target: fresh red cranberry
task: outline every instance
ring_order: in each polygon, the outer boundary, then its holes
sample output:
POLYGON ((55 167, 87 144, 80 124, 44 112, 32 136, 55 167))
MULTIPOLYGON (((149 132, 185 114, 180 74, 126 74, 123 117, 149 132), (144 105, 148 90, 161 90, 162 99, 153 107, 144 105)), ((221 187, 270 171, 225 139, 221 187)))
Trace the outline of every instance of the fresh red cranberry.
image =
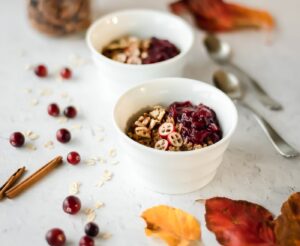
POLYGON ((70 79, 72 77, 72 73, 71 69, 70 69, 66 67, 62 69, 60 73, 61 77, 65 79, 70 79))
POLYGON ((52 228, 54 229, 49 230, 46 235, 46 239, 49 245, 52 246, 61 246, 65 245, 66 239, 64 232, 61 229, 57 228, 52 228))
POLYGON ((85 231, 86 235, 91 237, 95 237, 97 236, 99 232, 99 228, 97 224, 92 222, 88 222, 90 223, 87 223, 85 227, 85 231))
POLYGON ((48 73, 47 68, 45 65, 39 65, 35 67, 34 71, 37 76, 42 77, 46 77, 48 73))
POLYGON ((84 236, 80 239, 79 246, 94 246, 94 240, 91 238, 87 236, 84 236))
POLYGON ((25 139, 24 135, 20 132, 15 132, 11 134, 10 137, 9 142, 10 140, 11 145, 15 147, 19 147, 23 146, 23 145, 25 141, 25 139))
POLYGON ((77 111, 75 107, 73 106, 70 106, 66 107, 64 111, 64 115, 68 118, 75 118, 77 114, 77 111))
POLYGON ((70 164, 75 165, 76 165, 80 162, 81 158, 79 154, 80 153, 78 153, 74 151, 70 152, 67 156, 67 160, 70 164))
POLYGON ((58 141, 62 143, 66 143, 70 141, 71 139, 71 133, 69 132, 70 131, 64 128, 60 129, 56 132, 56 137, 58 141))
POLYGON ((49 103, 48 110, 48 114, 54 117, 56 117, 60 114, 60 110, 58 105, 55 103, 51 103, 50 105, 49 103))
POLYGON ((79 198, 71 195, 71 196, 66 197, 64 201, 63 202, 63 209, 66 213, 70 214, 74 214, 78 213, 81 208, 81 202, 79 198))

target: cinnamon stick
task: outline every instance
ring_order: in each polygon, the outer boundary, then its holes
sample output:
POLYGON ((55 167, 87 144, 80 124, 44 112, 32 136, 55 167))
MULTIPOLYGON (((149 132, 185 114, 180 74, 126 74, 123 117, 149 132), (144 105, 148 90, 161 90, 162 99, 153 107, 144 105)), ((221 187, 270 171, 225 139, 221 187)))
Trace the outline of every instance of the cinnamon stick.
POLYGON ((19 168, 14 174, 13 173, 0 189, 0 200, 2 200, 4 198, 5 194, 6 191, 8 190, 19 180, 26 170, 26 168, 25 167, 21 167, 23 168, 19 168))
POLYGON ((22 182, 8 190, 5 193, 6 196, 11 199, 22 193, 24 191, 37 182, 49 173, 55 168, 62 163, 62 157, 60 156, 58 156, 45 165, 30 176, 22 182))

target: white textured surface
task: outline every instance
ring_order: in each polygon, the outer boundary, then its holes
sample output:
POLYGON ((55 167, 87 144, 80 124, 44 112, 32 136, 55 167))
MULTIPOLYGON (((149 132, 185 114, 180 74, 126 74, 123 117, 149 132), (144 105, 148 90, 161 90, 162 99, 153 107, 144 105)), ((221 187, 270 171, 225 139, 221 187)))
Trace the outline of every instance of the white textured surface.
MULTIPOLYGON (((204 227, 203 206, 193 202, 198 198, 206 198, 219 195, 239 199, 245 199, 262 204, 277 214, 281 204, 292 192, 300 189, 300 159, 288 160, 284 159, 275 152, 254 120, 245 111, 240 111, 240 119, 238 128, 216 178, 205 188, 192 194, 177 196, 160 195, 128 184, 126 163, 120 159, 120 164, 114 166, 108 163, 103 165, 87 166, 83 164, 76 167, 65 165, 18 198, 0 203, 0 245, 14 246, 25 245, 45 245, 44 234, 51 227, 62 227, 65 231, 70 245, 76 245, 83 233, 84 215, 68 216, 62 210, 61 205, 63 200, 68 193, 70 184, 76 180, 82 183, 79 195, 84 207, 92 207, 97 200, 105 202, 105 207, 98 209, 96 221, 102 230, 112 234, 111 239, 105 241, 97 240, 97 245, 156 245, 152 239, 146 238, 143 231, 144 223, 139 217, 143 210, 157 204, 169 204, 183 209, 200 218, 204 232, 203 239, 205 245, 213 246, 218 244, 204 227), (106 168, 114 173, 112 180, 99 189, 95 186, 106 168)), ((111 109, 109 95, 103 91, 94 66, 90 63, 74 69, 75 78, 67 82, 57 82, 54 75, 60 67, 69 63, 70 54, 77 54, 86 59, 90 57, 82 37, 75 38, 57 39, 41 36, 28 26, 25 13, 25 5, 16 0, 0 2, 0 25, 1 29, 0 48, 0 82, 0 179, 1 183, 21 165, 27 165, 28 175, 57 154, 65 156, 69 150, 78 150, 84 159, 96 156, 105 156, 111 147, 117 147, 111 125, 111 109), (61 98, 62 92, 67 92, 75 106, 80 109, 79 118, 62 125, 47 115, 46 107, 49 102, 57 101, 62 107, 69 104, 69 99, 61 98), (41 135, 35 142, 37 150, 15 149, 10 146, 6 138, 15 130, 31 130, 41 135), (82 130, 72 130, 73 138, 71 144, 61 145, 55 141, 55 131, 61 126, 69 127, 78 123, 83 125, 82 130), (52 76, 42 80, 38 79, 29 71, 24 70, 25 64, 46 63, 52 76), (105 139, 101 144, 96 140, 97 130, 92 130, 97 126, 105 126, 105 139), (39 96, 39 91, 48 88, 53 89, 53 96, 39 96), (42 145, 49 140, 53 140, 55 145, 54 150, 47 150, 42 145), (39 105, 30 106, 33 98, 39 99, 39 105), (32 88, 32 94, 25 93, 25 88, 32 88)), ((266 89, 285 106, 284 112, 271 112, 264 108, 252 97, 248 98, 270 121, 279 132, 300 151, 300 133, 299 129, 300 115, 299 56, 300 52, 299 13, 300 4, 298 0, 283 1, 251 0, 246 3, 268 9, 275 15, 278 22, 278 29, 271 35, 251 31, 222 35, 234 46, 235 52, 234 60, 261 81, 266 89)), ((216 67, 210 62, 201 45, 202 32, 198 32, 198 43, 195 48, 186 76, 210 82, 210 76, 216 67)), ((113 10, 129 7, 146 7, 166 9, 166 1, 98 0, 94 9, 96 15, 107 13, 113 10)))

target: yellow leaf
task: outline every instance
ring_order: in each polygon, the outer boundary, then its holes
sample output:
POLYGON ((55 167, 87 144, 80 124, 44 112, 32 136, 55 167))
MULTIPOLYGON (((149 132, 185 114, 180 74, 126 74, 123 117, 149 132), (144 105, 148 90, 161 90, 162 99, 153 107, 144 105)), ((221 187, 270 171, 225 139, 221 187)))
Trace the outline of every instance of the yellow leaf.
POLYGON ((166 242, 170 246, 187 246, 197 240, 200 240, 201 236, 200 223, 191 215, 179 209, 163 205, 161 205, 149 209, 143 212, 142 217, 145 221, 147 225, 145 232, 147 236, 156 236, 160 238, 166 242))

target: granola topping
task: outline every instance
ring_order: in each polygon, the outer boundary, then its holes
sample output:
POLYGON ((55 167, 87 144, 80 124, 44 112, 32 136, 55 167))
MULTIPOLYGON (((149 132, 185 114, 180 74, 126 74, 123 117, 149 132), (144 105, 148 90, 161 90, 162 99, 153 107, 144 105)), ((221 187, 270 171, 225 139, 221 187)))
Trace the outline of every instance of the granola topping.
POLYGON ((126 36, 113 41, 106 46, 101 52, 105 56, 111 59, 122 63, 139 65, 142 64, 148 64, 155 63, 167 60, 179 54, 179 49, 173 44, 167 40, 164 40, 153 37, 149 39, 141 39, 137 37, 133 36, 126 36))
POLYGON ((194 105, 190 102, 176 102, 165 108, 162 106, 155 106, 138 117, 129 128, 127 134, 128 136, 139 143, 149 147, 164 151, 186 151, 199 149, 213 144, 219 141, 222 137, 222 131, 215 113, 212 109, 203 104, 194 105))

